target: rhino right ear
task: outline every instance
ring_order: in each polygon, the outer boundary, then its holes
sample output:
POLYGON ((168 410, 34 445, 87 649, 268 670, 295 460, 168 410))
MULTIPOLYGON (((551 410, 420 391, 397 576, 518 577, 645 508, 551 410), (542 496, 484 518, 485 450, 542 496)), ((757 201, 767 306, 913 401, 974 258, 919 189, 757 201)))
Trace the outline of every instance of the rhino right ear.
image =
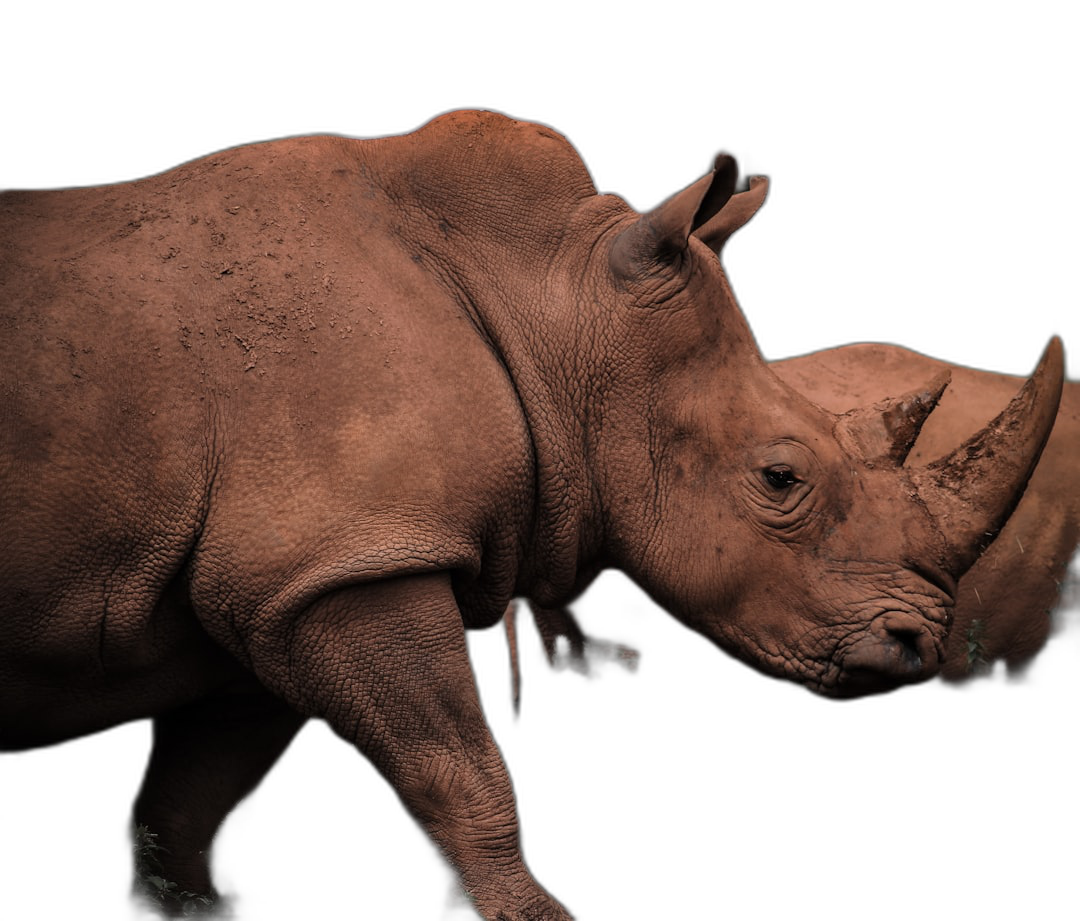
POLYGON ((643 215, 632 225, 621 233, 612 246, 610 263, 615 275, 626 278, 639 277, 676 260, 687 248, 691 234, 709 223, 724 207, 732 197, 738 173, 736 161, 728 154, 719 154, 716 158, 713 171, 665 201, 655 209, 643 215))
POLYGON ((769 181, 766 176, 753 176, 749 178, 747 190, 733 194, 730 199, 715 216, 694 231, 694 236, 698 237, 718 255, 731 235, 749 221, 761 207, 768 193, 769 181))

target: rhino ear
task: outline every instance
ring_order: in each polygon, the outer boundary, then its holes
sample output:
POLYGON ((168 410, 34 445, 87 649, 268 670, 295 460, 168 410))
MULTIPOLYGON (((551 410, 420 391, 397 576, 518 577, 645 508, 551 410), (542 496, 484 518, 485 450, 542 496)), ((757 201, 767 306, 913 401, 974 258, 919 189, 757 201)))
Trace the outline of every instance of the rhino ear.
POLYGON ((613 271, 621 277, 633 277, 658 266, 673 262, 686 250, 691 234, 714 218, 727 204, 733 193, 738 173, 736 161, 729 154, 718 154, 711 172, 644 215, 619 235, 612 247, 610 259, 613 271))
POLYGON ((748 222, 762 206, 768 193, 769 181, 766 176, 754 176, 749 178, 747 190, 733 194, 723 208, 710 219, 695 230, 693 234, 719 255, 723 247, 732 234, 748 222))
POLYGON ((840 416, 837 425, 837 434, 852 442, 865 461, 899 466, 903 464, 915 443, 923 425, 951 380, 951 372, 947 370, 937 375, 928 385, 897 398, 891 398, 867 408, 856 409, 840 416))

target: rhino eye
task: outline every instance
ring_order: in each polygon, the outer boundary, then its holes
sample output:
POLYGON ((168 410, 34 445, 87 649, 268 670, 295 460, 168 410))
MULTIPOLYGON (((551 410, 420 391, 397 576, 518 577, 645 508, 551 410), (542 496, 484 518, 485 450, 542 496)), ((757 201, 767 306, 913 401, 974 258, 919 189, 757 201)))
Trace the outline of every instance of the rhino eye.
POLYGON ((777 490, 783 490, 788 488, 800 481, 797 478, 790 467, 786 465, 775 465, 765 469, 763 472, 764 477, 769 486, 777 490))

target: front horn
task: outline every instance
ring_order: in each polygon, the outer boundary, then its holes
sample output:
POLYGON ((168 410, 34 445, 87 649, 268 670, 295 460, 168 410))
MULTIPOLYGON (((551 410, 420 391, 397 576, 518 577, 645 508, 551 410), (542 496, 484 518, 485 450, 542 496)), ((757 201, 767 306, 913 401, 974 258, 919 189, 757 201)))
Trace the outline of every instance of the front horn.
POLYGON ((957 578, 963 575, 996 536, 1020 500, 1053 426, 1062 392, 1064 365, 1062 342, 1055 336, 1048 345, 1034 373, 1005 409, 989 424, 948 455, 913 471, 912 479, 920 497, 937 523, 946 543, 945 568, 957 578))

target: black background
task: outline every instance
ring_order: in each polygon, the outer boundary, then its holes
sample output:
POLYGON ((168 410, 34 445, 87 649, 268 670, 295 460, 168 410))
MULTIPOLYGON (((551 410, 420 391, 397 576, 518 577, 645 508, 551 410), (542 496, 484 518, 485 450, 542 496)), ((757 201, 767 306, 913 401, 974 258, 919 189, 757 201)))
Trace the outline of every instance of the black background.
MULTIPOLYGON (((220 149, 293 134, 330 133, 370 136, 407 131, 450 107, 479 106, 550 124, 576 144, 599 186, 645 209, 704 175, 718 149, 737 153, 745 172, 770 175, 773 186, 765 211, 731 243, 724 262, 761 349, 770 359, 861 341, 893 341, 953 362, 1027 375, 1052 334, 1078 350, 1069 223, 1075 208, 1058 74, 1043 60, 1021 75, 993 54, 961 59, 950 43, 921 41, 889 56, 871 41, 861 53, 818 46, 813 54, 728 57, 729 34, 713 51, 658 57, 600 36, 540 52, 508 39, 500 56, 448 40, 423 51, 373 29, 355 37, 357 49, 326 48, 302 28, 294 45, 269 49, 246 32, 207 25, 191 46, 86 42, 77 53, 50 48, 9 74, 3 187, 79 186, 138 178, 220 149)), ((656 651, 639 680, 584 685, 538 678, 516 726, 501 699, 497 667, 485 688, 492 721, 515 775, 530 866, 583 920, 709 917, 749 901, 764 916, 829 907, 849 912, 935 905, 972 913, 1011 904, 1031 917, 1067 893, 1077 867, 1076 656, 1055 661, 1027 686, 949 693, 925 689, 840 707, 759 680, 660 626, 656 651)), ((428 854, 361 761, 314 729, 224 833, 221 867, 257 906, 254 917, 415 918, 436 917, 438 879, 428 854)), ((126 798, 135 783, 146 730, 136 727, 52 753, 5 759, 2 770, 12 860, 0 867, 4 888, 39 899, 41 915, 69 918, 71 905, 104 906, 121 885, 126 798)), ((497 665, 499 649, 488 636, 477 643, 497 665)), ((637 44, 660 39, 642 23, 637 44)), ((752 31, 742 41, 770 44, 752 31)))

